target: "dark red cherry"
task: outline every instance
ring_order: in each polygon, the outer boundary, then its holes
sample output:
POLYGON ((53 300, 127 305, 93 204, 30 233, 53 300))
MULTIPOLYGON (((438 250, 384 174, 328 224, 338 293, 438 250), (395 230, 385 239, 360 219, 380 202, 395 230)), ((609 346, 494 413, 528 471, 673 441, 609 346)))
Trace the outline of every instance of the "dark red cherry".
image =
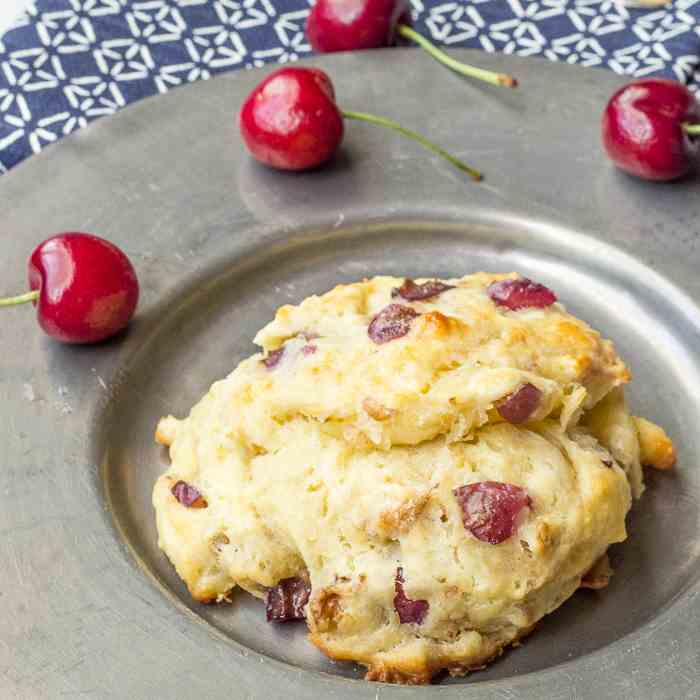
POLYGON ((499 544, 515 534, 523 511, 531 507, 531 501, 526 491, 522 488, 513 484, 491 481, 485 481, 465 485, 455 489, 454 494, 462 512, 463 527, 479 540, 492 544, 499 544))
POLYGON ((305 619, 305 609, 310 597, 311 589, 308 580, 300 577, 290 577, 279 581, 276 586, 268 589, 266 595, 266 616, 268 622, 286 622, 305 619))
POLYGON ((414 600, 407 597, 403 585, 405 581, 402 567, 398 567, 396 571, 395 580, 395 586, 394 607, 398 615, 401 624, 422 624, 429 610, 429 605, 428 601, 421 599, 414 600))
POLYGON ((455 72, 493 84, 513 87, 517 87, 517 81, 510 75, 496 73, 457 61, 412 28, 409 6, 407 0, 316 0, 308 16, 306 27, 307 36, 313 49, 322 53, 376 48, 393 45, 400 39, 415 42, 434 58, 455 72))
POLYGON ((392 289, 391 295, 393 299, 399 296, 408 301, 424 301, 438 296, 442 293, 451 290, 455 286, 446 284, 438 280, 432 280, 419 284, 415 283, 412 279, 406 278, 400 287, 392 289))
POLYGON ((301 171, 317 167, 330 159, 341 144, 344 130, 343 118, 367 122, 386 127, 399 132, 420 143, 475 179, 481 179, 481 174, 427 139, 390 119, 365 113, 339 109, 335 101, 335 93, 330 79, 323 71, 314 68, 286 67, 273 72, 252 91, 242 106, 239 117, 240 132, 250 153, 260 162, 281 170, 301 171))
POLYGON ((310 12, 307 20, 306 31, 310 44, 316 52, 335 52, 374 48, 392 45, 396 40, 396 29, 399 24, 411 25, 409 6, 405 0, 317 0, 310 12))
POLYGON ((375 344, 383 344, 404 336, 410 331, 413 320, 419 316, 418 312, 411 308, 400 304, 389 304, 374 316, 368 327, 368 335, 375 344))
POLYGON ((687 173, 697 160, 700 128, 700 105, 691 91, 680 83, 671 80, 656 78, 649 78, 634 81, 618 90, 608 102, 602 120, 602 141, 606 152, 616 166, 628 173, 647 180, 664 181, 675 179, 687 173))
POLYGON ((171 492, 176 499, 185 507, 199 509, 205 508, 209 505, 198 489, 185 481, 179 480, 171 487, 171 492))
POLYGON ((288 67, 275 71, 258 85, 245 101, 240 113, 240 130, 248 149, 257 160, 278 169, 289 170, 303 170, 316 167, 330 159, 342 141, 344 128, 342 115, 335 102, 334 90, 331 81, 323 71, 311 68, 288 67))
POLYGON ((530 383, 525 383, 514 392, 505 397, 496 407, 498 412, 503 419, 513 424, 519 424, 527 422, 536 411, 540 404, 542 393, 537 387, 530 383))
POLYGON ((262 364, 269 370, 275 369, 280 362, 285 352, 285 347, 283 346, 279 348, 268 352, 265 358, 261 360, 262 364))
POLYGON ((545 308, 555 303, 557 298, 553 291, 543 285, 526 278, 518 278, 514 279, 505 279, 491 284, 487 290, 489 297, 498 305, 514 311, 530 308, 545 308))
POLYGON ((127 256, 117 247, 104 239, 86 233, 68 232, 51 237, 39 245, 31 254, 28 264, 28 281, 31 292, 15 297, 0 300, 0 306, 8 306, 32 301, 37 307, 37 319, 42 329, 55 339, 68 343, 91 343, 103 340, 117 333, 127 325, 135 310, 139 295, 139 287, 135 272, 127 256))

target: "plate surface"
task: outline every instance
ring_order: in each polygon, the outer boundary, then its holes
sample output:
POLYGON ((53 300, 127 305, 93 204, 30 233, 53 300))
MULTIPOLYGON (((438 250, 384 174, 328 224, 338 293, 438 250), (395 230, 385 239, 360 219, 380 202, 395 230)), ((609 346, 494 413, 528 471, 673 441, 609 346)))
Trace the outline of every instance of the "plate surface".
POLYGON ((700 472, 700 355, 698 184, 692 180, 668 186, 637 182, 612 170, 599 150, 598 119, 605 101, 620 80, 602 72, 464 52, 465 58, 518 75, 522 88, 510 92, 471 84, 441 69, 417 51, 408 49, 324 57, 313 62, 330 71, 342 105, 402 119, 484 170, 487 180, 478 186, 404 139, 368 126, 349 124, 342 154, 327 169, 299 176, 261 169, 246 156, 235 130, 235 110, 262 73, 241 73, 194 85, 138 104, 71 137, 0 178, 0 195, 5 231, 2 277, 7 293, 24 287, 22 262, 35 244, 57 230, 90 230, 122 246, 136 264, 144 293, 137 318, 126 334, 97 348, 64 348, 41 336, 28 309, 5 311, 0 332, 1 443, 5 457, 0 474, 0 596, 0 668, 9 697, 111 697, 302 698, 682 698, 696 694, 700 641, 700 472), (305 641, 302 627, 267 625, 261 605, 242 593, 230 607, 194 605, 157 546, 150 495, 153 482, 167 463, 167 454, 151 441, 156 420, 164 413, 184 414, 212 383, 254 350, 250 338, 278 307, 343 282, 377 274, 452 276, 481 270, 518 270, 553 287, 568 308, 613 338, 636 376, 629 395, 634 411, 663 423, 679 447, 679 467, 673 475, 648 473, 648 491, 630 516, 630 539, 612 551, 617 575, 602 593, 581 592, 545 621, 522 647, 510 652, 484 672, 429 688, 400 688, 365 683, 354 666, 330 663, 305 641))

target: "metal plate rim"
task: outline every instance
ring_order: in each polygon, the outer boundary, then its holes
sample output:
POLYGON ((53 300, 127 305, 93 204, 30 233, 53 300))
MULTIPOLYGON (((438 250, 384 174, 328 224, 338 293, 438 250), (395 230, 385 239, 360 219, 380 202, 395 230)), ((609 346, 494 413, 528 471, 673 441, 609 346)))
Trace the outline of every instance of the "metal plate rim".
MULTIPOLYGON (((551 697, 569 697, 563 694, 575 687, 582 697, 586 697, 587 680, 596 672, 589 669, 601 656, 614 650, 616 655, 623 659, 625 649, 634 646, 631 639, 623 637, 607 648, 543 671, 527 674, 512 680, 478 681, 478 676, 474 677, 474 684, 416 689, 396 688, 383 685, 371 685, 358 681, 336 683, 338 679, 333 676, 314 678, 304 673, 304 679, 296 676, 297 672, 281 662, 271 660, 271 664, 299 693, 299 697, 312 697, 313 693, 324 692, 330 697, 356 697, 393 696, 427 697, 428 692, 443 697, 488 697, 497 689, 520 688, 523 697, 540 697, 545 688, 552 690, 551 697)), ((93 150, 99 150, 111 135, 125 137, 122 124, 129 125, 149 116, 152 110, 160 111, 159 101, 157 97, 129 108, 117 116, 99 122, 19 167, 0 181, 0 193, 10 198, 34 179, 49 192, 46 177, 58 171, 70 172, 81 164, 80 157, 93 150)), ((205 98, 213 105, 219 103, 218 86, 230 97, 248 87, 258 74, 227 76, 178 91, 164 99, 173 104, 192 105, 196 99, 205 98)), ((679 595, 683 600, 676 600, 655 619, 644 627, 647 633, 637 635, 637 645, 644 645, 657 630, 671 624, 678 615, 680 603, 697 617, 700 612, 700 602, 697 597, 698 586, 697 581, 679 595)), ((549 209, 542 207, 525 214, 521 200, 516 206, 509 203, 499 210, 497 199, 479 203, 477 211, 487 219, 491 215, 500 221, 509 216, 523 217, 541 232, 547 227, 549 209)), ((107 345, 101 357, 89 355, 97 370, 110 377, 110 368, 119 368, 127 361, 134 342, 144 342, 143 328, 137 326, 133 333, 128 334, 122 347, 118 343, 107 345)), ((670 301, 674 301, 698 324, 697 302, 700 298, 696 290, 680 291, 677 285, 670 281, 669 267, 654 272, 652 282, 660 284, 670 301)), ((286 232, 295 230, 287 220, 268 218, 253 210, 253 215, 235 224, 241 231, 254 230, 263 237, 284 239, 286 232)), ((549 76, 560 75, 562 84, 566 84, 572 74, 589 77, 589 71, 562 66, 555 67, 540 61, 512 59, 512 63, 517 65, 520 73, 536 82, 537 73, 540 69, 549 76)), ((186 269, 179 270, 182 274, 180 279, 191 280, 194 284, 202 275, 202 270, 221 263, 221 255, 225 248, 214 242, 199 261, 186 269)), ((99 421, 106 397, 88 397, 90 403, 84 410, 76 408, 73 414, 65 416, 64 428, 72 423, 77 431, 83 429, 79 422, 88 417, 90 426, 99 421)), ((361 56, 326 57, 314 60, 314 63, 338 70, 349 67, 356 70, 365 66, 372 70, 371 63, 377 59, 371 51, 361 56)), ((9 247, 18 252, 39 227, 36 218, 30 220, 24 201, 12 214, 22 233, 23 240, 13 242, 9 247)), ((435 73, 435 67, 418 59, 411 49, 391 53, 390 58, 394 62, 400 56, 406 57, 403 61, 416 66, 415 70, 423 75, 424 80, 440 79, 446 81, 450 78, 435 73)), ((114 550, 107 557, 121 573, 137 570, 135 563, 125 546, 119 544, 119 535, 113 531, 110 536, 114 537, 114 550), (116 555, 125 559, 120 565, 115 562, 116 555)), ((48 353, 55 353, 64 364, 69 362, 67 353, 56 351, 47 341, 33 341, 29 355, 39 363, 48 353)), ((190 629, 193 620, 187 619, 187 629, 181 631, 183 639, 209 640, 215 645, 212 630, 199 624, 190 629)), ((649 263, 634 256, 631 252, 611 243, 604 243, 603 247, 617 255, 625 256, 627 261, 649 269, 649 263)), ((158 296, 172 294, 172 287, 162 285, 152 291, 147 300, 145 317, 156 308, 158 296)), ((564 215, 558 223, 571 232, 581 231, 586 232, 595 230, 594 219, 586 220, 579 229, 564 215)), ((677 668, 697 679, 698 675, 691 653, 689 657, 678 660, 677 668)), ((111 516, 104 509, 98 508, 84 521, 94 524, 96 517, 102 518, 103 525, 110 528, 111 516)), ((256 675, 256 668, 255 659, 238 658, 236 662, 240 664, 241 673, 256 675)), ((465 55, 477 56, 482 63, 498 66, 505 64, 503 57, 486 57, 477 52, 465 52, 465 55)), ((93 480, 91 486, 86 486, 83 494, 99 495, 100 478, 94 472, 94 467, 90 467, 93 480)), ((84 445, 77 445, 66 438, 64 447, 67 455, 84 454, 84 445)), ((131 679, 144 698, 149 691, 149 679, 131 679)), ((599 73, 600 81, 608 90, 619 82, 615 77, 599 73)), ((246 687, 251 697, 266 697, 264 690, 256 691, 252 685, 246 687)), ((453 213, 457 217, 461 210, 453 193, 448 193, 447 200, 451 198, 455 205, 453 213)), ((435 207, 445 214, 450 214, 450 204, 444 201, 435 207)), ((19 398, 14 398, 15 406, 23 417, 26 408, 19 398)), ((369 210, 381 215, 396 215, 380 206, 369 210)), ((149 599, 149 604, 155 604, 146 589, 134 582, 135 587, 149 599)), ((9 279, 17 279, 15 272, 11 269, 8 256, 6 265, 9 279)), ((663 695, 663 691, 648 692, 647 697, 673 697, 663 695)), ((208 687, 212 693, 219 693, 215 678, 208 687)), ((584 245, 590 240, 585 232, 577 244, 584 245)), ((661 258, 658 242, 649 249, 661 258)), ((346 74, 341 81, 346 85, 360 78, 348 78, 346 74)), ((32 332, 30 323, 21 322, 23 331, 32 332)), ((573 219, 586 217, 573 207, 573 219)), ((233 154, 240 155, 240 150, 235 146, 228 146, 233 154)), ((131 244, 137 251, 141 244, 132 238, 131 244)), ((684 186, 687 192, 694 192, 692 183, 684 186)), ((90 206, 83 206, 85 220, 90 210, 90 206)), ((48 417, 55 422, 56 418, 47 407, 48 417)), ((659 190, 662 198, 675 196, 659 190)), ((411 206, 405 206, 401 216, 411 211, 411 206)), ((553 225, 550 235, 555 236, 557 227, 553 225)), ((266 187, 270 182, 262 178, 260 182, 266 187)), ((475 198, 488 196, 484 193, 476 193, 475 198)), ((125 194, 133 195, 133 191, 126 187, 125 194)), ((98 156, 88 153, 87 161, 98 156)), ((97 211, 94 221, 101 222, 97 211)), ((229 254, 236 258, 242 251, 229 254)), ((512 182, 506 182, 504 187, 512 187, 512 182)), ((633 686, 627 690, 636 691, 639 687, 633 686)), ((319 221, 325 215, 316 213, 319 221)), ((635 186, 622 183, 622 188, 635 186)), ((224 645, 229 646, 231 641, 227 638, 224 645)), ((554 219, 560 215, 554 211, 554 219)), ((608 667, 612 660, 607 657, 608 667)), ((569 205, 563 202, 564 210, 569 205)), ((117 162, 111 157, 110 163, 117 162)), ((142 259, 142 267, 147 267, 142 259)), ((50 656, 50 649, 45 651, 50 656)), ((527 95, 523 99, 531 99, 527 95)))

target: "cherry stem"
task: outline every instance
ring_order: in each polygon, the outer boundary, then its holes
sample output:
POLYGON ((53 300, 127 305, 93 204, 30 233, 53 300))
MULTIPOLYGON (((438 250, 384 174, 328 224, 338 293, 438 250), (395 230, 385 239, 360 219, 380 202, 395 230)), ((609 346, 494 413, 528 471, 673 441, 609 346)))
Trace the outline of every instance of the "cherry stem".
POLYGON ((682 126, 683 130, 689 135, 700 135, 700 124, 683 123, 682 126))
POLYGON ((514 77, 507 74, 497 73, 469 65, 451 58, 447 53, 440 49, 427 39, 407 25, 399 24, 397 30, 401 36, 414 42, 420 46, 435 59, 454 71, 462 75, 478 79, 491 84, 513 88, 517 87, 518 83, 514 77))
POLYGON ((40 294, 39 290, 35 290, 17 296, 0 299, 0 307, 19 305, 34 301, 39 298, 40 294))
POLYGON ((482 174, 429 140, 425 137, 411 130, 388 118, 361 112, 346 110, 341 110, 342 115, 347 119, 362 121, 392 129, 416 141, 434 153, 440 156, 449 162, 458 169, 469 174, 474 180, 478 181, 482 179, 482 174))

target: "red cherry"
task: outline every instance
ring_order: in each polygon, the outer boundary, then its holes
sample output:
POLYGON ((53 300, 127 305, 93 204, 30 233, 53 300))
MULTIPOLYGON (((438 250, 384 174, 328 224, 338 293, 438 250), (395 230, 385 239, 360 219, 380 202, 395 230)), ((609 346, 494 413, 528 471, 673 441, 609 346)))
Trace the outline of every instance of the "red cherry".
POLYGON ((377 48, 396 44, 399 38, 415 42, 437 60, 458 73, 498 85, 517 87, 517 81, 511 76, 480 69, 455 60, 411 28, 411 16, 407 0, 317 0, 308 16, 306 27, 307 37, 314 50, 321 53, 377 48))
POLYGON ((273 167, 285 170, 303 170, 316 167, 329 159, 341 143, 344 129, 342 116, 335 102, 334 90, 331 81, 323 71, 311 68, 288 67, 274 72, 260 83, 245 101, 240 113, 240 129, 248 149, 257 160, 273 167))
POLYGON ((273 72, 252 91, 243 104, 239 117, 239 127, 248 150, 259 161, 277 169, 299 171, 317 167, 330 159, 341 144, 344 131, 343 118, 369 122, 395 130, 422 144, 477 180, 481 179, 481 174, 425 138, 390 119, 365 113, 339 109, 335 101, 335 92, 329 77, 323 71, 314 68, 286 67, 273 72))
POLYGON ((605 150, 617 167, 631 174, 647 180, 665 181, 677 178, 687 173, 693 165, 698 153, 698 144, 692 135, 693 131, 691 125, 700 121, 700 106, 692 93, 684 86, 674 81, 656 78, 633 81, 616 92, 607 104, 602 121, 602 139, 605 150))
POLYGON ((310 12, 307 20, 306 31, 310 43, 314 50, 320 52, 332 52, 376 48, 395 44, 398 24, 411 25, 410 12, 405 0, 317 0, 310 12))
POLYGON ((31 301, 37 306, 38 323, 48 335, 67 343, 92 343, 110 337, 125 327, 134 313, 139 295, 139 286, 133 267, 124 253, 114 245, 103 239, 89 234, 70 232, 54 236, 41 243, 33 252, 28 262, 28 279, 31 292, 12 298, 0 300, 0 306, 14 305, 31 301))

